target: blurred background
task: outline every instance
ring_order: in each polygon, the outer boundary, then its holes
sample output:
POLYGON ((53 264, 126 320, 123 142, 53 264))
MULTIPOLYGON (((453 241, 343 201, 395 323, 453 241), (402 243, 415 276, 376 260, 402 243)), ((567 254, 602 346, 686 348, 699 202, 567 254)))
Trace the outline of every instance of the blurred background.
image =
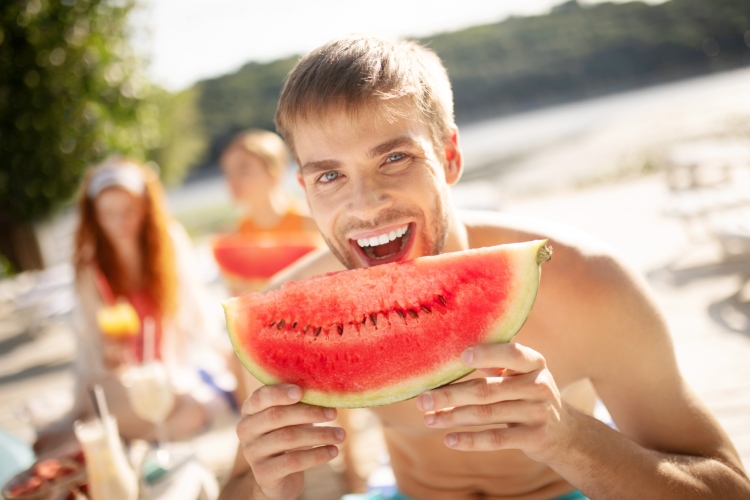
MULTIPOLYGON (((40 223, 65 211, 85 167, 115 152, 155 163, 167 185, 186 187, 174 190, 174 209, 193 235, 211 229, 229 215, 221 211, 223 194, 216 184, 218 154, 236 132, 251 127, 272 129, 275 107, 283 79, 300 55, 333 37, 354 31, 417 38, 441 55, 454 85, 456 114, 467 156, 466 182, 497 177, 514 169, 545 172, 527 182, 500 189, 518 194, 572 181, 579 183, 623 174, 623 170, 652 171, 662 167, 658 157, 669 143, 713 134, 746 138, 750 125, 742 109, 745 74, 740 68, 750 66, 750 40, 747 3, 739 0, 683 0, 617 3, 589 1, 467 2, 459 10, 447 2, 386 2, 374 13, 345 2, 240 2, 225 0, 212 3, 170 0, 4 1, 0 34, 2 162, 0 174, 0 248, 6 274, 51 265, 67 260, 66 250, 35 246, 40 223), (602 150, 578 148, 582 134, 601 133, 604 126, 617 136, 602 150), (579 157, 542 156, 543 151, 560 151, 565 144, 575 144, 579 157), (675 119, 672 108, 695 113, 694 124, 675 119), (666 111, 660 122, 646 117, 646 112, 666 111), (718 120, 726 120, 725 130, 719 130, 718 120)), ((499 197, 472 193, 473 204, 495 204, 499 197)))
MULTIPOLYGON (((221 151, 238 131, 253 127, 274 130, 273 119, 283 79, 301 55, 335 36, 358 32, 414 38, 438 52, 450 74, 467 171, 452 193, 460 206, 552 217, 588 231, 609 243, 649 279, 672 327, 680 363, 689 381, 717 414, 750 466, 750 312, 748 286, 750 273, 750 3, 746 0, 687 0, 614 2, 537 0, 515 1, 381 1, 367 9, 357 2, 145 0, 4 0, 0 5, 0 280, 0 394, 5 401, 22 402, 34 386, 65 393, 73 343, 66 325, 72 304, 70 258, 76 215, 71 203, 85 168, 116 152, 150 163, 168 186, 171 211, 188 230, 201 256, 201 274, 208 285, 218 283, 218 274, 205 244, 209 236, 233 226, 237 218, 217 163, 221 151)), ((15 419, 9 405, 0 410, 0 426, 30 439, 30 431, 15 419)), ((301 199, 290 170, 286 187, 301 199)), ((215 468, 228 468, 226 457, 215 468)))

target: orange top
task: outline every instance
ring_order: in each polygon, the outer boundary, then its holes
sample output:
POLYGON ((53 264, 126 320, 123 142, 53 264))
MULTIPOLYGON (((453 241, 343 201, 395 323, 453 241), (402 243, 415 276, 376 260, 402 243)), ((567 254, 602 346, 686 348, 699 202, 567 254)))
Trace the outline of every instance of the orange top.
MULTIPOLYGON (((258 226, 249 218, 240 219, 237 235, 250 241, 261 242, 266 245, 275 246, 292 244, 318 246, 322 243, 313 223, 309 218, 299 212, 292 206, 285 214, 277 225, 268 228, 258 226)), ((221 259, 216 258, 223 270, 225 278, 233 295, 236 295, 250 291, 260 291, 265 285, 268 278, 243 278, 234 275, 222 267, 221 259)))
POLYGON ((242 219, 240 222, 238 232, 243 235, 276 235, 280 233, 289 233, 298 234, 307 232, 305 225, 306 217, 293 211, 288 211, 277 225, 267 228, 258 226, 249 218, 242 219))

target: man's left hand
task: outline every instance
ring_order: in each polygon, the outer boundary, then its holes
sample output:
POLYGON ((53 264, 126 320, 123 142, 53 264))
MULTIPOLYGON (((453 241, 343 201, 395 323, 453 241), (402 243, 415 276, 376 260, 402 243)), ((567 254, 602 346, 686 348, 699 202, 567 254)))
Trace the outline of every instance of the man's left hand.
POLYGON ((462 355, 462 360, 467 366, 481 370, 491 376, 452 384, 423 393, 417 399, 418 408, 425 413, 424 420, 428 427, 439 429, 480 426, 498 426, 493 428, 469 432, 451 432, 444 437, 444 442, 449 448, 465 451, 484 451, 504 449, 520 449, 532 459, 546 463, 554 459, 557 450, 565 450, 565 442, 571 433, 568 427, 570 409, 562 403, 559 391, 542 355, 531 349, 518 344, 483 344, 467 349, 462 355))

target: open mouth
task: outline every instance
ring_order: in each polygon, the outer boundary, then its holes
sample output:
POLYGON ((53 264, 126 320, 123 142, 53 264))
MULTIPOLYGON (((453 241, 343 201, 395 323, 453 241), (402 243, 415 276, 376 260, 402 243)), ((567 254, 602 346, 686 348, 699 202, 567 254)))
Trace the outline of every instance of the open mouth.
POLYGON ((368 266, 394 262, 400 260, 409 253, 412 241, 413 224, 405 224, 402 226, 387 229, 380 233, 368 237, 351 240, 353 245, 359 250, 358 252, 365 260, 368 266))

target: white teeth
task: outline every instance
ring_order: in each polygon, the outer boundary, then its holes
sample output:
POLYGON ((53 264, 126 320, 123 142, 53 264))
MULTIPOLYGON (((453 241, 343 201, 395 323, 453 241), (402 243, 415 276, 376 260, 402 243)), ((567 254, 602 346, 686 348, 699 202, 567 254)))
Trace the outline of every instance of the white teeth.
POLYGON ((388 243, 395 240, 395 239, 404 235, 408 229, 408 225, 401 228, 397 228, 396 230, 376 236, 368 238, 363 238, 357 240, 358 245, 363 248, 373 246, 371 247, 377 246, 388 243))

